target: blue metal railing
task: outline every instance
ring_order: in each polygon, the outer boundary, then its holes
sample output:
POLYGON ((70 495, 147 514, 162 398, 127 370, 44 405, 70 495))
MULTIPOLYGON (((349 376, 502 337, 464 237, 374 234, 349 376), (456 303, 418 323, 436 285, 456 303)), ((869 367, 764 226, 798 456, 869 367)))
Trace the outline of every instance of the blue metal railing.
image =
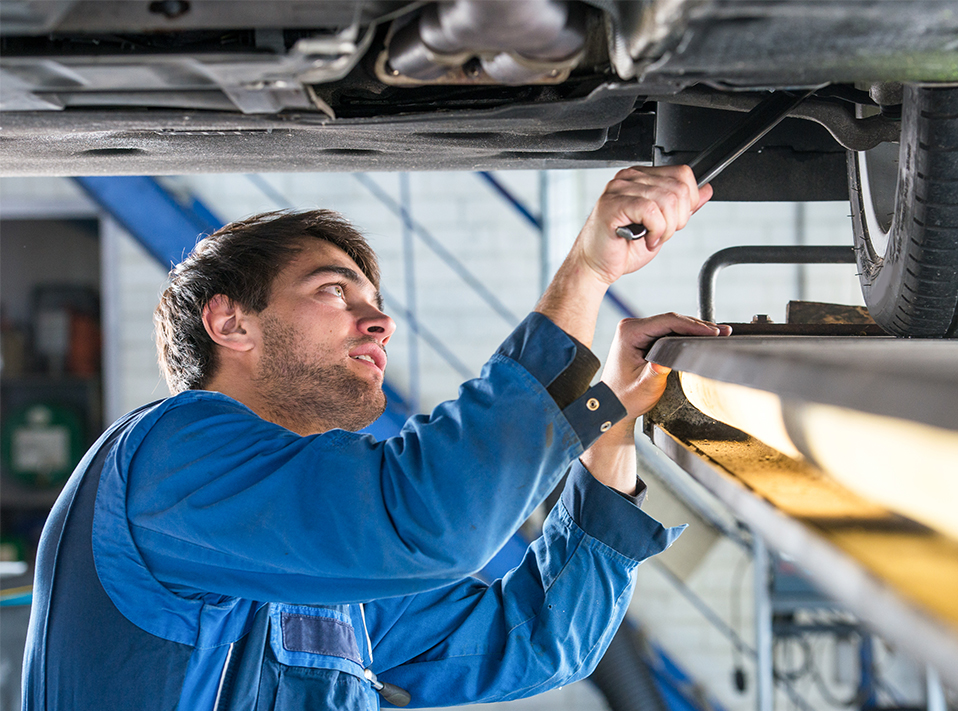
MULTIPOLYGON (((403 257, 406 309, 410 321, 418 324, 417 294, 415 270, 414 231, 411 218, 411 199, 408 173, 399 173, 400 204, 409 207, 403 210, 402 224, 403 257)), ((409 390, 412 400, 412 406, 415 411, 419 411, 420 378, 419 357, 419 338, 408 338, 409 378, 409 390)))
MULTIPOLYGON (((492 190, 510 205, 524 218, 526 222, 538 232, 541 238, 544 234, 545 225, 543 215, 534 213, 522 200, 511 191, 493 174, 487 171, 481 171, 476 173, 479 178, 492 188, 492 190)), ((617 293, 615 289, 609 287, 604 299, 625 317, 634 318, 638 317, 636 310, 629 306, 617 293)))
POLYGON ((402 219, 420 239, 482 299, 512 327, 517 326, 521 319, 503 304, 475 275, 420 223, 412 218, 406 207, 392 197, 365 173, 354 173, 353 177, 391 211, 402 219))
POLYGON ((72 178, 77 185, 143 245, 146 250, 166 269, 182 260, 194 246, 199 235, 214 231, 224 224, 204 205, 193 196, 179 197, 167 189, 155 178, 142 176, 106 177, 95 176, 72 178))
POLYGON ((524 218, 529 222, 532 227, 541 232, 544 228, 543 219, 541 213, 536 215, 502 183, 491 173, 487 171, 481 171, 476 174, 489 185, 492 187, 495 192, 513 206, 520 214, 524 218))

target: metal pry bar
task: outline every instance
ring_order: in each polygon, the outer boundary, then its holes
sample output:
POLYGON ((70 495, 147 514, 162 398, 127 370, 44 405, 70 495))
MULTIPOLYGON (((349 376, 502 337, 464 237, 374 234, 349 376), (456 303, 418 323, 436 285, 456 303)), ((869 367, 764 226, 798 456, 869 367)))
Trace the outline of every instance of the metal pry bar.
MULTIPOLYGON (((692 168, 699 188, 709 182, 771 130, 803 101, 820 87, 793 94, 784 92, 774 92, 757 104, 745 117, 741 124, 723 136, 706 149, 694 157, 688 165, 692 168)), ((648 232, 642 224, 631 224, 615 229, 616 234, 624 239, 636 240, 644 237, 648 232)))

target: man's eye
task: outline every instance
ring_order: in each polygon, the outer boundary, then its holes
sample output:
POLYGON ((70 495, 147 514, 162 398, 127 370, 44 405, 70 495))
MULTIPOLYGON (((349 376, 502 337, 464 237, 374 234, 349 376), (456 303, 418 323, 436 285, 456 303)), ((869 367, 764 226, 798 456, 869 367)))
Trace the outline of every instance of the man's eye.
POLYGON ((345 292, 342 286, 337 284, 334 284, 323 287, 323 290, 337 297, 341 298, 345 298, 345 292))

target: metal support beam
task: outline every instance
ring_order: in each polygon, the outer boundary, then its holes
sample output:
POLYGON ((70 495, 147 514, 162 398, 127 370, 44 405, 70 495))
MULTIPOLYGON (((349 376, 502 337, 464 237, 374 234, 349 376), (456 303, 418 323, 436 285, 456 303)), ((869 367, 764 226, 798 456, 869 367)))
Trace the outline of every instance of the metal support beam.
MULTIPOLYGON (((400 199, 402 211, 403 258, 406 308, 413 320, 418 321, 414 239, 411 212, 411 202, 409 173, 401 173, 399 177, 400 199)), ((409 377, 410 406, 413 412, 418 412, 421 396, 419 354, 419 338, 413 337, 408 339, 409 377)))
POLYGON ((151 255, 167 269, 181 261, 195 245, 199 236, 215 231, 224 224, 210 210, 192 196, 185 200, 179 199, 161 185, 155 178, 138 176, 107 177, 73 177, 74 182, 144 246, 151 255))
MULTIPOLYGON (((732 337, 719 339, 665 338, 656 342, 647 359, 676 370, 662 403, 646 416, 655 444, 750 527, 770 547, 796 561, 820 589, 885 638, 936 669, 947 683, 958 683, 958 605, 951 591, 958 574, 958 541, 942 531, 944 525, 913 502, 905 512, 900 481, 908 480, 909 492, 919 504, 941 504, 955 457, 935 454, 953 440, 958 427, 958 343, 881 338, 732 337), (791 459, 758 440, 705 416, 686 402, 677 373, 692 386, 697 377, 765 393, 774 407, 787 402, 789 433, 815 452, 791 459), (820 413, 840 411, 840 419, 828 421, 829 444, 792 417, 805 407, 820 413), (896 422, 895 434, 869 438, 869 430, 843 435, 842 427, 866 420, 871 428, 877 420, 896 422), (835 465, 823 447, 840 448, 850 469, 835 465), (926 433, 932 427, 935 433, 934 444, 908 438, 911 432, 926 433), (910 470, 896 451, 914 463, 910 470)), ((763 418, 774 421, 771 407, 763 418)))
POLYGON ((543 229, 542 215, 536 215, 502 183, 491 173, 487 171, 480 171, 476 174, 488 184, 492 187, 495 192, 513 206, 532 227, 539 231, 543 229))
POLYGON ((927 667, 926 672, 926 711, 947 711, 947 704, 939 673, 932 667, 927 667))
POLYGON ((767 548, 761 535, 753 530, 752 537, 754 614, 756 663, 756 711, 772 711, 774 702, 774 685, 772 618, 772 610, 769 586, 770 559, 767 548))

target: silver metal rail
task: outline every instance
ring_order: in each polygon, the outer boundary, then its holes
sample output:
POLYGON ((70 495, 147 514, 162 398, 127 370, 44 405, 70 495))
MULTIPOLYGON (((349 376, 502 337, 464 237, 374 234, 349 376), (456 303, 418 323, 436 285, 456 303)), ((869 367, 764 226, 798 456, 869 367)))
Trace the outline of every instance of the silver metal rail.
MULTIPOLYGON (((846 412, 893 419, 902 437, 908 428, 931 426, 951 438, 958 430, 958 343, 945 341, 909 341, 881 337, 835 338, 735 336, 723 339, 665 338, 653 346, 648 359, 674 369, 669 391, 660 406, 646 417, 646 429, 657 446, 771 547, 806 569, 817 586, 882 636, 937 670, 945 684, 958 687, 958 539, 894 511, 857 489, 853 491, 807 459, 793 459, 742 433, 712 420, 687 403, 679 385, 679 372, 762 391, 790 404, 836 407, 846 412)), ((957 465, 946 457, 892 473, 902 495, 917 485, 918 467, 939 471, 949 482, 957 465)), ((894 442, 846 441, 845 453, 862 456, 869 449, 882 457, 894 442)))
POLYGON ((718 272, 729 266, 741 264, 823 264, 856 263, 855 250, 849 246, 821 246, 807 245, 789 246, 757 245, 755 246, 739 246, 722 249, 711 256, 703 265, 700 271, 698 283, 699 293, 699 315, 703 320, 714 321, 714 296, 718 272))

